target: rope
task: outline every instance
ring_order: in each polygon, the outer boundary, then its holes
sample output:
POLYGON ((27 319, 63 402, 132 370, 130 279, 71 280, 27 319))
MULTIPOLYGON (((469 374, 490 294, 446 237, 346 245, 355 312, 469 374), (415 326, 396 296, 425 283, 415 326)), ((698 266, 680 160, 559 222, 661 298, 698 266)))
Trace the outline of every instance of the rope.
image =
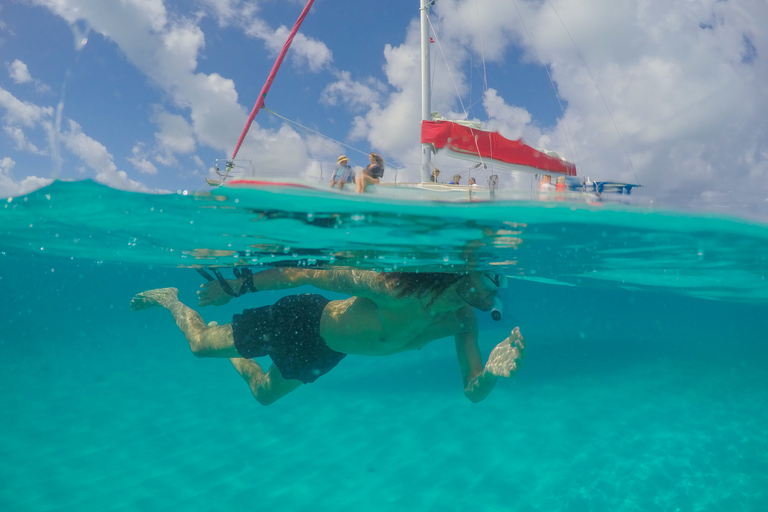
POLYGON ((566 33, 570 38, 591 78, 608 112, 610 118, 619 138, 623 150, 628 160, 636 181, 639 183, 639 179, 632 161, 624 143, 623 138, 605 98, 596 81, 582 53, 550 0, 546 0, 563 27, 566 33))
MULTIPOLYGON (((468 117, 468 112, 465 107, 450 67, 444 53, 437 34, 431 21, 431 17, 427 15, 427 20, 434 35, 434 39, 440 51, 446 66, 450 78, 453 85, 464 115, 468 117)), ((470 125, 469 129, 473 135, 473 139, 475 143, 478 156, 481 162, 484 166, 486 165, 480 153, 479 146, 477 142, 477 135, 474 134, 474 130, 470 125)))
POLYGON ((434 35, 434 40, 438 47, 440 51, 446 66, 450 78, 456 92, 457 97, 461 105, 462 110, 464 114, 467 114, 467 111, 464 105, 453 75, 440 43, 439 39, 431 21, 431 17, 427 15, 427 20, 430 26, 431 31, 434 35))
POLYGON ((563 124, 563 130, 565 137, 566 143, 573 159, 577 163, 581 162, 577 147, 574 141, 573 136, 568 123, 562 103, 560 99, 548 66, 544 65, 537 51, 531 34, 526 25, 516 2, 513 0, 514 5, 530 43, 533 52, 539 64, 545 71, 547 75, 554 93, 554 97, 562 114, 563 124))
MULTIPOLYGON (((365 152, 321 133, 283 116, 271 110, 266 105, 262 107, 262 109, 274 116, 288 123, 296 126, 314 134, 321 138, 329 140, 352 151, 359 153, 367 157, 371 152, 365 152)), ((388 162, 396 164, 393 166, 396 170, 405 169, 397 160, 387 160, 388 162)))
POLYGON ((484 46, 483 42, 482 31, 480 28, 480 20, 478 4, 477 0, 475 2, 477 22, 478 24, 478 31, 480 43, 483 68, 484 92, 487 92, 488 88, 487 74, 486 61, 484 53, 484 46))

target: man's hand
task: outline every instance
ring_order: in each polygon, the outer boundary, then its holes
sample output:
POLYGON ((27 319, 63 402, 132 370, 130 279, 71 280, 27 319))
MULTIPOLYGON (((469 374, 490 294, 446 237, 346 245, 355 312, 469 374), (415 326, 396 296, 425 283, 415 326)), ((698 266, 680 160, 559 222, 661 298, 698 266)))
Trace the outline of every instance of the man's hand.
MULTIPOLYGON (((221 306, 227 304, 233 297, 224 291, 220 283, 216 279, 202 284, 201 289, 197 292, 199 299, 198 306, 206 306, 210 305, 221 306)), ((227 281, 233 289, 238 289, 238 280, 227 280, 227 281)))
POLYGON ((525 347, 523 337, 519 331, 519 327, 515 327, 512 331, 510 336, 495 347, 492 351, 484 370, 498 377, 510 377, 519 367, 519 363, 523 356, 525 347))

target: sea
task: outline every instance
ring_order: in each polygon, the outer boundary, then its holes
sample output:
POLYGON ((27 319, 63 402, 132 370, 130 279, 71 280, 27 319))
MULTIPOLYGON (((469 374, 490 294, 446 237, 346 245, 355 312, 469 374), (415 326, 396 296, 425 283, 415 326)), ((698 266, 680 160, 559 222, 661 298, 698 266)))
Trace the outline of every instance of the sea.
MULTIPOLYGON (((114 190, 90 181, 56 182, 26 196, 0 199, 0 511, 186 511, 272 510, 289 511, 768 511, 768 224, 756 220, 619 203, 509 201, 462 203, 378 201, 373 195, 340 197, 329 192, 216 189, 210 193, 143 194, 114 190), (196 359, 168 313, 161 308, 132 312, 128 306, 134 294, 157 287, 177 287, 182 301, 196 308, 196 292, 205 280, 194 268, 218 268, 226 277, 243 265, 254 269, 287 266, 394 271, 485 272, 509 276, 500 322, 479 311, 483 358, 518 325, 526 340, 526 355, 514 378, 500 380, 486 400, 475 405, 465 398, 452 339, 438 340, 419 350, 386 357, 349 356, 329 373, 269 406, 260 406, 227 360, 196 359)), ((226 323, 241 310, 271 304, 288 293, 318 292, 308 287, 288 291, 248 294, 220 307, 198 308, 206 322, 226 323)))

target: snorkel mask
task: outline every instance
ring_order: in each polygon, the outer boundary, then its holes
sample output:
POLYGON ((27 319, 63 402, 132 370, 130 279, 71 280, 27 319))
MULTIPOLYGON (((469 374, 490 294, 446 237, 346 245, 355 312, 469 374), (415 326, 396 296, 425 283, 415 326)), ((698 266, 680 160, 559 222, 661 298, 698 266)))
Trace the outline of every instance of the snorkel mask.
MULTIPOLYGON (((457 288, 457 294, 469 305, 478 309, 491 312, 491 317, 496 321, 500 321, 502 316, 503 305, 497 291, 494 295, 490 308, 485 304, 480 304, 475 300, 476 296, 473 295, 477 292, 469 280, 457 288)), ((488 279, 492 282, 496 289, 507 287, 508 281, 506 276, 498 274, 486 273, 488 274, 482 274, 482 278, 488 279)))

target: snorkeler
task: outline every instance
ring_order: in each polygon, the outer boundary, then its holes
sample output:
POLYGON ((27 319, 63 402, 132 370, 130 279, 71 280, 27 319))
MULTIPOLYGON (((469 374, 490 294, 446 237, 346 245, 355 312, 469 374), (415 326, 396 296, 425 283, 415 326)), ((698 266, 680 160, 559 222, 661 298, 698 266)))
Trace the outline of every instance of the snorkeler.
MULTIPOLYGON (((277 290, 309 285, 329 291, 353 295, 349 299, 331 301, 317 294, 290 295, 278 300, 274 305, 246 310, 234 316, 231 324, 207 326, 199 314, 179 301, 176 288, 156 289, 137 294, 131 301, 131 309, 137 311, 159 305, 168 309, 187 339, 194 354, 199 357, 228 358, 247 383, 259 404, 268 405, 294 390, 302 384, 312 382, 329 371, 348 354, 380 356, 421 348, 432 341, 453 335, 466 396, 474 403, 483 400, 492 389, 498 377, 510 377, 517 369, 524 350, 524 339, 517 328, 491 351, 488 361, 483 367, 478 341, 478 326, 474 308, 490 312, 498 302, 499 279, 486 274, 373 272, 360 270, 321 270, 290 268, 274 268, 228 281, 230 290, 255 291, 277 290), (269 355, 273 365, 265 372, 253 358, 269 355)), ((216 279, 203 284, 198 292, 200 306, 226 304, 232 297, 216 279)))

